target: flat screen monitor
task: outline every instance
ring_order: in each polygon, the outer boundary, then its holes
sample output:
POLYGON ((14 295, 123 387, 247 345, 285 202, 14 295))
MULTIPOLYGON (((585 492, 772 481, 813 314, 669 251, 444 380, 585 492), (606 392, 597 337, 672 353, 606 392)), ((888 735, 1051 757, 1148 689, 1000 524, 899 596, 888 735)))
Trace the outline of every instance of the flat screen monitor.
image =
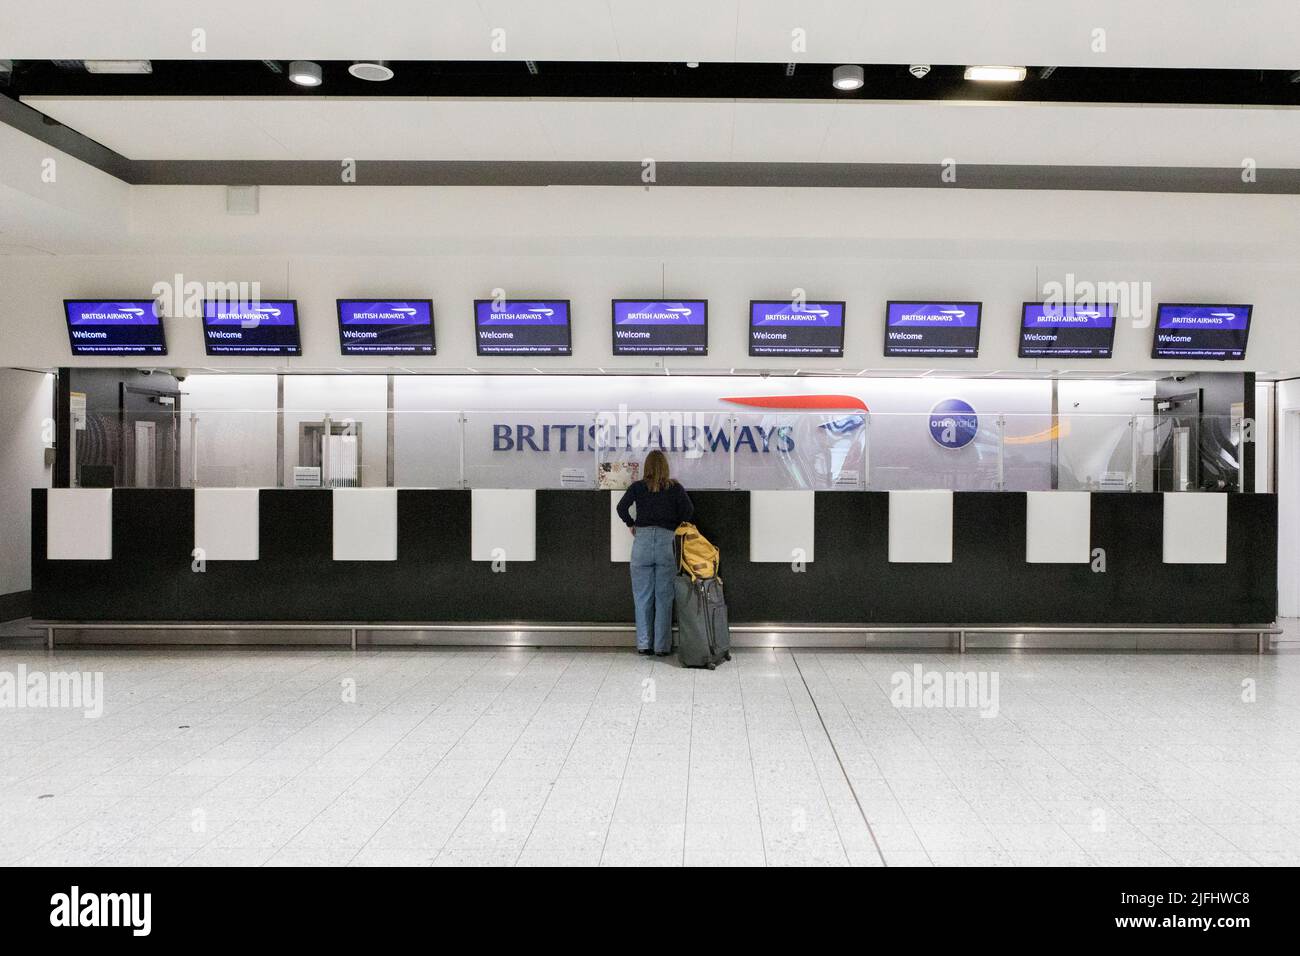
POLYGON ((1253 305, 1162 304, 1158 305, 1152 352, 1152 358, 1196 360, 1243 360, 1245 356, 1253 305))
POLYGON ((843 357, 846 303, 836 301, 751 300, 750 305, 748 354, 752 357, 780 356, 799 357, 843 357))
POLYGON ((205 350, 209 356, 238 355, 295 356, 301 353, 296 300, 263 300, 247 303, 237 303, 206 299, 203 303, 203 326, 205 350))
POLYGON ((654 301, 614 299, 612 303, 613 355, 642 355, 661 356, 684 355, 708 355, 708 304, 706 300, 658 300, 654 301))
POLYGON ((1018 356, 1022 358, 1112 358, 1116 311, 1114 305, 1109 303, 1096 305, 1048 302, 1027 302, 1023 304, 1018 356))
POLYGON ((504 300, 488 299, 474 301, 476 349, 479 356, 562 356, 571 354, 570 300, 504 300))
POLYGON ((63 301, 72 354, 82 356, 116 356, 167 355, 167 348, 163 323, 157 313, 155 300, 92 300, 77 299, 63 301))
POLYGON ((931 302, 898 300, 887 302, 884 355, 890 357, 977 357, 980 336, 981 302, 931 302))
POLYGON ((343 355, 402 356, 407 355, 435 355, 436 351, 431 300, 338 299, 337 304, 341 351, 343 355))

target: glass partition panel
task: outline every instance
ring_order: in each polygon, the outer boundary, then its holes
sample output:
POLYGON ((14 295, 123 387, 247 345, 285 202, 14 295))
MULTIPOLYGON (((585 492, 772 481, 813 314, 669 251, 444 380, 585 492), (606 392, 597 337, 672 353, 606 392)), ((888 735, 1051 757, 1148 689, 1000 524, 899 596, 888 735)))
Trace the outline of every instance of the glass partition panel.
POLYGON ((734 425, 730 413, 724 410, 702 411, 631 411, 625 408, 615 412, 593 413, 593 433, 598 487, 615 489, 625 487, 640 476, 644 457, 653 449, 661 450, 668 456, 671 473, 689 489, 727 489, 731 487, 731 453, 734 425))
MULTIPOLYGON (((1052 489, 1052 467, 1059 437, 1059 423, 1054 425, 1052 417, 1049 413, 1010 413, 1002 416, 1003 460, 1000 490, 1011 491, 1038 491, 1052 489)), ((992 416, 995 434, 997 429, 997 416, 992 416)))
POLYGON ((935 489, 995 491, 999 489, 1002 432, 996 415, 971 413, 968 406, 929 413, 874 413, 870 414, 868 446, 869 463, 868 486, 871 490, 935 489))
POLYGON ((75 411, 70 437, 73 486, 93 488, 169 488, 182 486, 183 478, 180 415, 166 405, 118 411, 89 410, 83 413, 75 411))
POLYGON ((471 411, 464 414, 464 477, 469 488, 596 488, 596 460, 594 415, 588 412, 527 410, 523 411, 471 411))
POLYGON ((1116 491, 1241 491, 1244 442, 1257 439, 1240 416, 1156 414, 974 414, 957 407, 922 413, 704 410, 667 412, 521 411, 285 412, 218 410, 172 412, 169 408, 77 413, 72 432, 74 484, 87 487, 378 487, 620 488, 639 477, 646 452, 659 448, 668 455, 674 475, 694 489, 892 490, 896 489, 1116 491))
POLYGON ((866 486, 865 466, 867 461, 868 415, 864 412, 827 412, 823 413, 774 411, 770 413, 740 413, 735 416, 735 467, 736 487, 743 489, 863 490, 866 486))
POLYGON ((1134 474, 1134 491, 1143 491, 1148 492, 1160 490, 1156 480, 1156 467, 1158 443, 1156 434, 1157 420, 1154 415, 1139 415, 1135 417, 1135 444, 1133 476, 1134 474))
POLYGON ((1144 464, 1143 436, 1150 426, 1150 416, 1110 414, 1075 414, 1066 412, 1058 415, 1058 489, 1066 491, 1110 491, 1151 490, 1152 474, 1148 456, 1144 464))
POLYGON ((232 411, 204 410, 184 414, 182 425, 182 463, 186 484, 193 487, 276 487, 278 413, 274 411, 232 411))
POLYGON ((404 488, 424 488, 453 489, 461 487, 461 413, 456 411, 411 411, 392 413, 393 446, 392 450, 394 486, 404 488))

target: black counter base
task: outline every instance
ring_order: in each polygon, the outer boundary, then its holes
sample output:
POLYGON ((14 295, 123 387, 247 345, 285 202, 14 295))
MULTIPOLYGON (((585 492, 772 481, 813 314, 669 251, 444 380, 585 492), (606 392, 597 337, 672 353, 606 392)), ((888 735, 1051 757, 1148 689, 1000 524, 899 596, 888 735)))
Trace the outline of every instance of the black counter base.
MULTIPOLYGON (((537 561, 508 563, 502 572, 470 556, 470 494, 466 491, 403 490, 398 492, 398 559, 390 562, 333 561, 330 491, 267 489, 260 495, 261 555, 256 562, 210 562, 202 573, 192 571, 193 491, 117 489, 113 496, 113 558, 108 561, 50 561, 45 558, 46 491, 32 492, 33 616, 36 620, 104 622, 387 622, 628 624, 632 615, 628 567, 609 561, 609 493, 541 490, 537 494, 537 561)), ((1167 565, 1162 562, 1162 504, 1160 494, 1093 494, 1091 546, 1105 550, 1105 573, 1086 565, 1027 564, 1024 493, 955 493, 952 564, 891 564, 888 560, 888 493, 817 492, 815 560, 796 572, 787 564, 749 563, 749 494, 721 491, 693 493, 700 530, 719 547, 731 618, 734 624, 923 625, 1260 625, 1276 619, 1277 503, 1274 495, 1229 495, 1227 564, 1167 565)))

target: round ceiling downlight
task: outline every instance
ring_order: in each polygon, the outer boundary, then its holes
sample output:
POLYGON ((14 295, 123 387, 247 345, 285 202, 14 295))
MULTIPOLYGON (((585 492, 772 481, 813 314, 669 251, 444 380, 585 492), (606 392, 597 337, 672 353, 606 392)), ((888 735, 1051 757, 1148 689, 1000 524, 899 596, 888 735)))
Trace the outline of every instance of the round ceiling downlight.
POLYGON ((296 84, 304 86, 319 86, 322 82, 322 69, 317 63, 309 61, 292 61, 288 71, 290 80, 296 84))
POLYGON ((349 66, 348 71, 353 77, 366 81, 377 82, 387 81, 393 78, 394 72, 388 65, 386 61, 380 60, 370 60, 368 61, 356 61, 349 66))
POLYGON ((836 67, 833 72, 833 84, 836 89, 844 91, 851 91, 859 89, 864 85, 864 72, 862 66, 852 65, 842 65, 836 67))

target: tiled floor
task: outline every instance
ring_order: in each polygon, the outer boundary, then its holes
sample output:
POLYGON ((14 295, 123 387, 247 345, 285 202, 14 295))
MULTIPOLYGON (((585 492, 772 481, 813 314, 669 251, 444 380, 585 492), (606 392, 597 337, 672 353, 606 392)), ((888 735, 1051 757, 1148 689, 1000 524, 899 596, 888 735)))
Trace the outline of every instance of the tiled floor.
POLYGON ((104 715, 91 720, 80 710, 0 707, 0 864, 619 864, 894 865, 969 864, 1300 864, 1300 654, 1196 654, 836 652, 744 651, 715 672, 690 671, 621 650, 522 650, 124 649, 57 651, 0 646, 0 672, 100 671, 104 676, 104 715), (895 676, 932 671, 997 675, 996 717, 972 709, 894 706, 895 676))

